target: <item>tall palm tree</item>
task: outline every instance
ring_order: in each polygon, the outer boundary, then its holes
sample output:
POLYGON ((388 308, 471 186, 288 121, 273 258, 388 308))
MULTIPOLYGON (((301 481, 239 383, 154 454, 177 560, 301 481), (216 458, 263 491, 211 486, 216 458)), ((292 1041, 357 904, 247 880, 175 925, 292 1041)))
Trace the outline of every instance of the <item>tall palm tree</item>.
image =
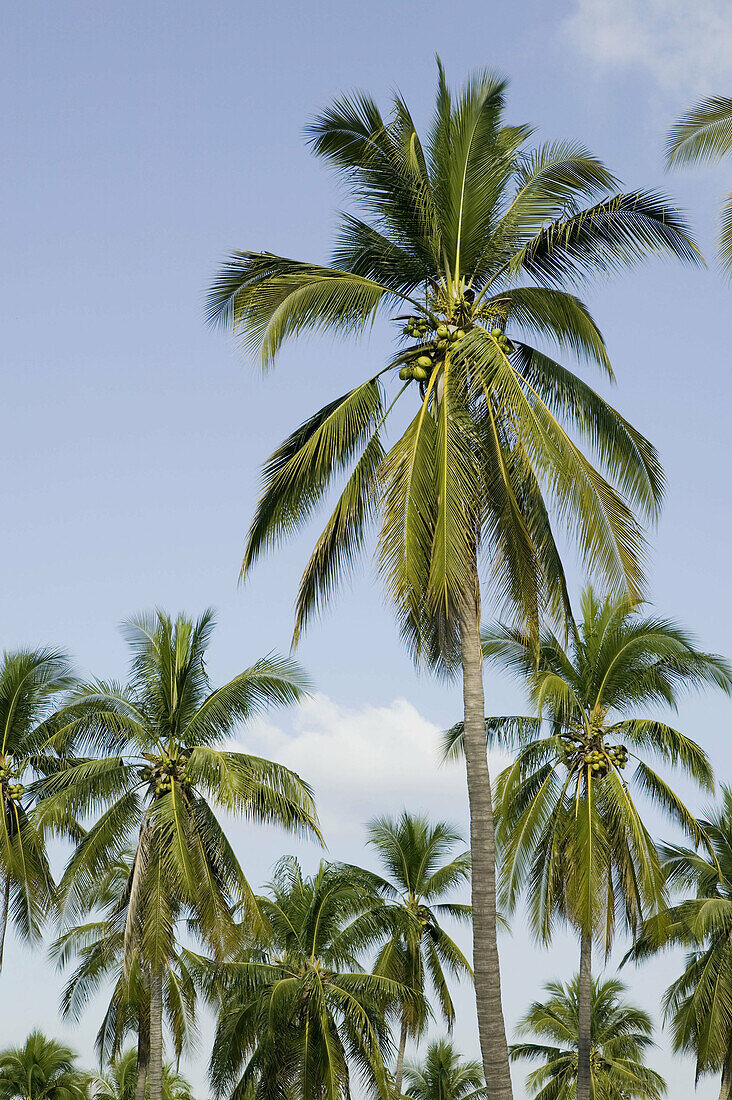
MULTIPOLYGON (((104 1074, 93 1079, 91 1085, 91 1094, 94 1100, 135 1100, 137 1087, 137 1052, 132 1048, 123 1053, 109 1064, 104 1074)), ((163 1067, 162 1089, 163 1093, 163 1100, 194 1100, 190 1082, 171 1064, 166 1063, 163 1067)), ((149 1099, 149 1087, 144 1096, 149 1099)))
MULTIPOLYGON (((732 97, 713 96, 700 101, 684 113, 676 122, 670 130, 667 143, 667 165, 673 167, 702 162, 716 163, 732 151, 732 97)), ((719 254, 723 270, 728 276, 732 274, 732 191, 725 196, 722 203, 720 215, 719 254)))
POLYGON ((35 1030, 28 1037, 23 1046, 10 1048, 0 1051, 0 1100, 88 1100, 90 1077, 76 1067, 76 1054, 69 1048, 35 1030))
MULTIPOLYGON (((675 728, 642 712, 661 703, 673 708, 684 690, 711 685, 732 691, 732 668, 720 657, 699 651, 693 638, 675 622, 647 614, 641 601, 614 597, 599 599, 590 585, 582 593, 580 622, 570 621, 567 645, 546 628, 541 633, 538 661, 530 639, 517 630, 500 624, 484 631, 483 650, 489 664, 519 677, 537 715, 487 718, 487 740, 518 747, 515 761, 499 776, 496 799, 497 835, 501 858, 501 902, 509 913, 526 890, 533 930, 540 940, 548 942, 557 923, 569 923, 580 936, 578 1100, 588 1100, 590 1093, 590 995, 592 940, 603 940, 607 952, 612 946, 617 911, 622 910, 628 927, 637 931, 644 916, 664 902, 665 879, 655 846, 636 801, 636 793, 650 799, 697 841, 702 835, 700 826, 678 795, 649 763, 655 759, 683 770, 705 790, 712 789, 712 771, 704 750, 675 728), (625 779, 623 772, 629 758, 636 765, 633 775, 625 779)), ((459 725, 447 735, 456 752, 462 736, 459 725)))
POLYGON ((406 1095, 413 1100, 485 1100, 487 1093, 480 1061, 464 1060, 447 1038, 429 1043, 423 1062, 410 1062, 405 1068, 406 1095))
POLYGON ((223 686, 212 690, 204 661, 214 623, 210 610, 194 621, 180 614, 175 621, 160 611, 128 621, 124 629, 132 654, 130 681, 126 687, 102 681, 80 686, 57 719, 56 737, 61 744, 70 736, 99 755, 70 763, 47 781, 39 812, 44 823, 64 822, 68 817, 103 811, 73 852, 60 886, 65 920, 72 924, 86 912, 87 899, 100 877, 132 843, 135 858, 117 912, 127 974, 138 965, 149 992, 150 1034, 149 1076, 151 1100, 161 1100, 163 1052, 163 1001, 166 969, 176 954, 178 921, 190 917, 204 943, 219 954, 235 928, 230 906, 241 903, 252 922, 261 920, 250 886, 216 814, 217 810, 319 836, 310 789, 297 775, 278 764, 224 747, 240 724, 267 707, 297 702, 307 685, 297 664, 279 657, 264 658, 223 686))
POLYGON ((440 924, 446 916, 461 921, 470 921, 471 907, 448 898, 454 889, 470 881, 470 854, 466 850, 454 855, 455 847, 463 843, 459 833, 445 822, 430 823, 428 819, 404 811, 400 818, 378 817, 368 823, 368 843, 376 852, 387 877, 374 880, 376 887, 390 906, 398 909, 398 930, 381 949, 373 970, 396 979, 410 990, 410 997, 401 1008, 400 1035, 395 1074, 395 1095, 401 1096, 405 1048, 408 1037, 418 1038, 424 1030, 428 1016, 427 985, 432 984, 439 1011, 450 1028, 454 1024, 455 1012, 444 968, 457 978, 472 977, 472 970, 462 951, 440 924))
POLYGON ((323 606, 366 545, 373 523, 380 517, 377 564, 405 637, 415 657, 462 671, 473 865, 474 965, 483 1062, 497 1100, 511 1097, 496 940, 493 821, 485 743, 480 621, 482 586, 500 606, 507 602, 536 627, 543 607, 559 613, 567 602, 564 574, 549 519, 551 508, 575 537, 585 560, 618 588, 637 592, 642 583, 643 536, 631 509, 655 517, 662 493, 662 474, 655 449, 585 382, 551 357, 552 347, 587 359, 606 379, 613 376, 601 335, 583 303, 564 289, 598 272, 606 274, 654 252, 697 260, 685 223, 665 196, 642 191, 612 194, 617 182, 600 161, 575 142, 529 145, 532 129, 504 122, 505 81, 482 71, 468 79, 453 97, 440 65, 434 120, 423 142, 400 96, 386 119, 366 93, 340 96, 308 127, 312 148, 342 175, 357 208, 343 215, 331 265, 311 264, 263 252, 234 252, 211 287, 209 317, 233 332, 245 350, 271 366, 286 338, 308 331, 358 337, 384 314, 399 324, 395 354, 366 379, 313 414, 278 447, 265 466, 263 490, 248 536, 242 572, 245 577, 261 554, 302 527, 335 483, 342 489, 300 582, 294 638, 323 606), (395 433, 388 451, 383 440, 389 424, 395 433), (590 447, 594 465, 575 440, 590 447))
POLYGON ((696 1059, 696 1077, 711 1073, 721 1073, 719 1100, 728 1100, 732 1094, 732 787, 722 786, 721 805, 701 822, 711 851, 699 851, 673 844, 662 844, 660 851, 670 887, 694 894, 661 911, 646 922, 642 934, 628 956, 639 960, 666 948, 682 946, 688 951, 683 972, 670 986, 664 999, 665 1017, 670 1020, 674 1050, 693 1054, 696 1059))
POLYGON ((217 1095, 263 1100, 294 1095, 313 1100, 348 1100, 353 1071, 384 1100, 393 1100, 385 1059, 391 1051, 387 1016, 407 995, 401 984, 382 975, 367 973, 361 958, 384 933, 383 902, 370 891, 370 879, 357 868, 322 862, 315 876, 305 877, 295 857, 283 857, 277 864, 269 895, 258 899, 267 923, 266 935, 249 943, 238 959, 210 971, 209 992, 221 1005, 211 1059, 211 1079, 217 1095))
MULTIPOLYGON (((625 986, 617 980, 599 981, 592 981, 591 1020, 591 1060, 592 1094, 598 1100, 660 1100, 667 1090, 663 1078, 644 1064, 644 1056, 653 1045, 651 1019, 644 1011, 624 1000, 625 986)), ((579 1001, 579 974, 568 983, 554 981, 546 984, 547 1000, 534 1002, 518 1025, 518 1034, 538 1036, 540 1043, 527 1042, 513 1045, 510 1052, 512 1061, 538 1061, 543 1063, 527 1077, 526 1088, 535 1100, 574 1100, 577 1095, 579 1001)))
POLYGON ((44 837, 36 825, 33 812, 34 796, 33 782, 58 766, 58 754, 49 744, 49 734, 45 724, 60 696, 73 682, 70 659, 58 650, 40 648, 3 652, 0 666, 0 970, 2 966, 8 922, 11 918, 16 931, 24 939, 37 942, 44 921, 53 905, 54 886, 46 853, 44 837))
MULTIPOLYGON (((150 992, 139 958, 125 955, 124 919, 128 896, 127 885, 134 860, 134 850, 123 853, 99 878, 97 887, 86 898, 88 912, 100 918, 86 921, 59 935, 50 952, 62 969, 75 959, 76 966, 65 986, 61 1000, 62 1018, 79 1019, 94 995, 111 984, 112 992, 96 1036, 96 1048, 101 1065, 117 1061, 130 1032, 137 1037, 136 1070, 136 1100, 144 1100, 149 1091, 148 1080, 150 1049, 150 992)), ((163 977, 163 1008, 169 1033, 172 1037, 176 1061, 191 1046, 196 1019, 196 986, 188 964, 188 951, 179 947, 166 962, 163 977)), ((166 1070, 163 1066, 163 1093, 166 1087, 166 1070)), ((127 1082, 128 1069, 125 1060, 124 1073, 127 1082)))

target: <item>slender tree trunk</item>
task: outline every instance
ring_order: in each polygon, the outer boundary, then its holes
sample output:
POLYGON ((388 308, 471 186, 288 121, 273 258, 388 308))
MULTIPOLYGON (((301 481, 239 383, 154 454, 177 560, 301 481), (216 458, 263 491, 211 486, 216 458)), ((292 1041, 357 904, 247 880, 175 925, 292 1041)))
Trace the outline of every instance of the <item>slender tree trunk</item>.
POLYGON ((407 1021, 403 1015, 401 1023, 400 1039, 397 1057, 395 1075, 395 1097, 401 1098, 405 1051, 407 1038, 407 1021))
POLYGON ((141 1007, 139 1013, 137 1059, 137 1074, 135 1096, 135 1100, 145 1100, 145 1094, 150 1056, 150 1017, 148 1007, 141 1007))
POLYGON ((491 1100, 512 1100, 512 1089, 502 1004, 496 922, 495 846, 491 780, 487 761, 483 675, 483 658, 480 639, 480 591, 475 567, 473 592, 468 592, 460 612, 460 633, 463 681, 464 717, 464 741, 470 814, 470 831, 472 870, 473 957, 479 1033, 483 1066, 491 1100))
POLYGON ((591 1092, 591 1062, 592 974, 592 936, 582 932, 581 937, 580 962, 578 997, 578 1059, 577 1082, 577 1100, 590 1100, 591 1092))
POLYGON ((0 972, 2 971, 4 956, 4 952, 9 913, 10 893, 10 877, 6 874, 3 884, 2 909, 0 913, 0 972))
POLYGON ((150 973, 150 1033, 149 1072, 150 1100, 162 1100, 162 1076, 163 1054, 162 1016, 163 1004, 162 988, 163 984, 162 971, 156 967, 150 973))
POLYGON ((719 1096, 719 1100, 729 1100, 732 1092, 732 1042, 728 1048, 722 1071, 719 1096))

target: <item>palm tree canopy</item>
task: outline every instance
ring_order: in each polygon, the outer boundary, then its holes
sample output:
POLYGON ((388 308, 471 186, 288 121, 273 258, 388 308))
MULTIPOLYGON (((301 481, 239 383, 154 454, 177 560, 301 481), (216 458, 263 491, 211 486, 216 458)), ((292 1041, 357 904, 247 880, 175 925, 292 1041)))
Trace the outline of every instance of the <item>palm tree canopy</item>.
MULTIPOLYGON (((127 1073, 125 1057, 120 1053, 129 1034, 139 1035, 141 1021, 149 1021, 149 984, 137 951, 125 952, 125 925, 127 889, 135 854, 131 849, 124 853, 99 877, 96 888, 87 898, 88 915, 92 918, 63 932, 51 946, 50 953, 61 970, 74 961, 76 965, 63 990, 60 1005, 62 1017, 79 1020, 91 1000, 102 991, 112 990, 96 1036, 96 1048, 101 1064, 113 1061, 127 1073)), ((179 948, 166 962, 163 977, 164 1009, 176 1059, 192 1047, 196 1018, 197 989, 189 966, 187 949, 179 948)))
MULTIPOLYGON (((667 140, 667 162, 669 166, 682 166, 703 161, 715 163, 727 155, 732 147, 732 97, 712 96, 699 102, 683 114, 672 127, 667 140)), ((721 207, 719 245, 719 254, 723 269, 728 276, 732 273, 732 192, 725 196, 721 207)))
MULTIPOLYGON (((488 742, 518 748, 516 759, 499 777, 497 796, 497 831, 502 853, 502 904, 511 911, 524 887, 532 886, 531 910, 535 933, 547 940, 557 918, 604 934, 608 948, 612 940, 616 908, 621 899, 629 926, 636 929, 646 908, 664 899, 664 877, 654 844, 635 805, 632 789, 652 799, 693 838, 701 839, 703 830, 678 796, 647 759, 683 769, 705 790, 712 789, 712 770, 705 751, 695 742, 665 722, 638 713, 639 707, 675 706, 683 691, 710 685, 728 692, 732 689, 732 670, 724 658, 701 651, 692 636, 673 621, 647 614, 641 601, 617 597, 599 598, 590 586, 583 592, 579 622, 570 621, 566 645, 546 627, 541 634, 538 656, 527 635, 502 624, 486 628, 482 639, 487 662, 518 677, 525 686, 536 715, 487 718, 488 742), (622 774, 629 759, 635 763, 634 774, 626 780, 622 774)), ((460 752, 462 732, 460 724, 446 734, 447 752, 460 752)))
POLYGON ((307 522, 333 482, 346 482, 302 577, 297 602, 296 637, 361 554, 375 518, 381 517, 377 554, 379 568, 413 653, 451 666, 455 656, 454 616, 473 577, 476 548, 481 551, 493 596, 536 624, 543 605, 559 613, 566 605, 566 585, 549 518, 550 507, 575 537, 587 564, 619 590, 640 591, 644 540, 632 509, 647 519, 656 516, 664 486, 656 450, 623 417, 553 355, 573 354, 613 377, 603 339, 585 305, 568 289, 597 274, 606 275, 654 253, 699 261, 684 219, 665 196, 643 191, 615 192, 616 180, 599 160, 576 142, 532 143, 532 128, 505 122, 506 81, 488 72, 475 73, 453 95, 440 64, 433 121, 425 137, 418 135, 405 101, 397 95, 387 118, 365 92, 340 96, 307 127, 311 148, 341 175, 354 208, 342 215, 331 264, 313 264, 262 252, 233 252, 210 289, 208 318, 232 331, 244 350, 270 367, 285 339, 309 332, 361 337, 381 315, 400 325, 394 355, 365 380, 312 415, 283 442, 265 465, 261 498, 250 529, 242 570, 244 576, 264 552, 307 522), (397 439, 387 448, 384 432, 394 420, 397 439))
MULTIPOLYGON (((130 1048, 109 1064, 105 1073, 93 1079, 91 1085, 91 1093, 93 1100, 135 1100, 137 1077, 137 1052, 130 1048)), ((165 1064, 163 1068, 162 1085, 163 1100, 194 1100, 190 1084, 184 1076, 178 1072, 172 1064, 165 1064)), ((149 1083, 146 1092, 146 1100, 149 1100, 149 1083)))
MULTIPOLYGON (((592 983, 591 1014, 591 1071, 594 1096, 602 1100, 657 1100, 667 1091, 663 1078, 644 1064, 645 1054, 653 1047, 651 1019, 644 1011, 624 1000, 625 986, 617 980, 597 980, 592 983)), ((549 982, 545 987, 548 999, 534 1002, 517 1026, 518 1034, 536 1036, 540 1041, 515 1044, 509 1049, 512 1061, 538 1061, 543 1063, 527 1077, 527 1088, 535 1100, 572 1100, 576 1093, 578 1024, 579 976, 565 984, 559 981, 549 982)))
POLYGON ((240 1098, 250 1093, 258 1100, 293 1095, 321 1100, 346 1100, 350 1095, 350 1078, 354 1071, 383 1098, 391 1095, 384 1059, 392 1049, 386 1014, 409 996, 401 984, 384 976, 365 972, 362 956, 384 936, 383 902, 370 889, 370 877, 356 868, 322 862, 315 876, 305 877, 295 857, 284 857, 277 865, 269 894, 258 899, 268 925, 266 937, 251 942, 240 958, 210 972, 209 991, 221 1004, 211 1061, 211 1078, 216 1094, 240 1098))
POLYGON ((670 1023, 674 1050, 695 1054, 697 1076, 719 1072, 732 1058, 732 787, 721 786, 721 804, 701 821, 711 851, 697 850, 674 844, 661 844, 660 851, 670 887, 683 894, 681 901, 662 910, 645 922, 641 936, 626 957, 638 961, 667 948, 683 946, 688 951, 683 972, 670 986, 664 998, 665 1017, 670 1023))
POLYGON ((35 940, 40 936, 41 926, 53 902, 54 886, 46 854, 44 836, 38 828, 33 810, 37 780, 59 768, 59 754, 50 743, 47 721, 60 700, 61 694, 73 686, 74 680, 72 665, 68 656, 59 650, 40 648, 4 652, 0 661, 0 861, 0 876, 9 892, 10 915, 17 933, 26 939, 35 940))
POLYGON ((418 1036, 425 1026, 429 1013, 426 985, 432 984, 440 1012, 449 1026, 453 1025, 455 1013, 445 971, 457 978, 472 977, 472 968, 460 948, 444 929, 441 922, 447 917, 463 922, 471 919, 471 906, 448 898, 455 889, 470 880, 470 852, 464 850, 454 854, 457 846, 464 844, 461 834, 445 822, 430 823, 430 819, 404 811, 400 818, 378 817, 367 825, 369 844, 376 853, 387 877, 374 876, 374 888, 383 896, 394 917, 397 930, 380 951, 374 967, 375 972, 389 976, 424 996, 410 1003, 411 1010, 403 1014, 410 1034, 418 1036))
POLYGON ((10 1048, 0 1051, 0 1100, 88 1100, 89 1076, 75 1067, 76 1056, 71 1049, 35 1030, 31 1033, 23 1046, 10 1048))
POLYGON ((125 686, 97 681, 80 686, 56 719, 54 738, 60 746, 70 740, 97 755, 69 763, 46 781, 39 813, 42 823, 64 822, 68 816, 100 814, 72 854, 61 885, 65 919, 71 923, 85 913, 100 876, 132 845, 136 854, 119 909, 127 949, 133 944, 152 968, 160 971, 175 953, 176 922, 187 914, 194 917, 199 935, 218 949, 225 931, 232 928, 231 903, 249 903, 252 919, 258 919, 250 888, 215 812, 220 811, 320 836, 309 786, 286 767, 233 749, 226 744, 240 724, 269 707, 297 702, 308 685, 297 663, 275 655, 260 660, 220 688, 212 689, 204 660, 215 620, 209 610, 196 621, 180 614, 175 621, 162 611, 128 621, 124 629, 132 654, 130 682, 125 686))
POLYGON ((462 1058, 452 1043, 447 1038, 429 1043, 423 1062, 409 1062, 405 1068, 405 1095, 414 1100, 485 1100, 486 1089, 480 1062, 462 1058))

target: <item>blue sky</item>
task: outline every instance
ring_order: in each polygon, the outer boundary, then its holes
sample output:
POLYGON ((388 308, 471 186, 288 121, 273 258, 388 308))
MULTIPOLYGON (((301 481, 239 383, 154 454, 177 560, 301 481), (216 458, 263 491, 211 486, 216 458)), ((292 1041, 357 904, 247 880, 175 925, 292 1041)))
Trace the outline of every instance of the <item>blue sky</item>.
MULTIPOLYGON (((398 85, 421 121, 429 116, 438 51, 455 83, 473 67, 491 67, 511 76, 510 118, 536 123, 541 137, 576 137, 601 155, 628 186, 664 186, 691 212, 704 252, 712 256, 715 206, 730 171, 706 169, 666 178, 662 165, 663 129, 694 97, 711 91, 730 92, 732 23, 724 0, 653 0, 463 3, 450 9, 431 0, 359 3, 92 2, 4 4, 0 57, 2 177, 0 181, 2 269, 3 397, 0 409, 4 520, 0 534, 2 645, 63 643, 89 673, 122 676, 126 655, 115 625, 125 616, 156 604, 195 612, 212 603, 220 616, 211 656, 212 676, 222 680, 267 650, 288 648, 293 594, 312 531, 261 567, 244 590, 236 585, 242 541, 256 495, 258 465, 285 433, 382 357, 389 345, 383 327, 359 348, 314 340, 286 350, 277 372, 263 379, 202 323, 203 290, 221 258, 231 247, 261 248, 315 261, 326 259, 340 197, 335 182, 306 151, 301 130, 310 115, 340 90, 363 86, 382 100, 398 85)), ((729 650, 728 347, 729 290, 716 273, 654 263, 586 295, 607 336, 619 383, 612 400, 660 447, 670 482, 666 507, 654 540, 651 592, 658 607, 694 628, 709 649, 729 650)), ((462 777, 436 768, 435 732, 455 718, 458 690, 414 675, 372 576, 366 569, 306 639, 299 654, 320 691, 298 714, 276 715, 241 740, 298 767, 316 786, 332 854, 364 860, 360 823, 373 813, 415 806, 465 822, 462 777)), ((43 960, 13 945, 0 985, 0 1036, 19 1041, 35 1023, 54 1031, 58 979, 43 960)), ((512 1021, 537 994, 540 982, 575 965, 571 943, 534 954, 519 930, 504 946, 507 1015, 512 1021)), ((711 697, 684 703, 679 722, 710 749, 722 779, 728 775, 729 703, 711 697)), ((232 826, 251 880, 261 883, 279 852, 296 848, 287 838, 232 826)), ((653 1013, 679 960, 668 958, 627 976, 635 996, 653 1013)), ((660 1050, 656 1064, 669 1075, 671 1100, 689 1095, 693 1069, 660 1050)), ((521 705, 512 686, 490 679, 487 705, 495 712, 521 705)), ((89 1058, 95 1013, 65 1032, 89 1058)), ((467 991, 457 1035, 467 1051, 477 1048, 467 991)), ((204 1040, 190 1071, 203 1089, 204 1040)), ((716 1095, 711 1081, 699 1087, 700 1097, 716 1095)), ((318 853, 299 847, 310 864, 318 853)))

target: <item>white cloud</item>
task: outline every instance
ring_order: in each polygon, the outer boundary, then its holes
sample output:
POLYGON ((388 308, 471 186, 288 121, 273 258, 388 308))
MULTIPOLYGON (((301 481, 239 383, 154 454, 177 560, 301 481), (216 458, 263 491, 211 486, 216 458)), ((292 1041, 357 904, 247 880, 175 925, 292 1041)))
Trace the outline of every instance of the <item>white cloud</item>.
POLYGON ((728 0, 639 0, 575 0, 574 10, 563 25, 564 32, 578 49, 593 63, 613 69, 628 68, 645 69, 663 92, 675 92, 683 101, 715 91, 727 95, 732 89, 732 6, 728 0))
MULTIPOLYGON (((467 805, 464 770, 461 764, 441 765, 439 755, 440 730, 405 699, 398 699, 387 705, 348 709, 319 693, 306 701, 297 711, 282 716, 277 726, 269 721, 256 722, 245 734, 246 749, 286 764, 312 783, 326 839, 333 853, 342 857, 354 840, 363 842, 363 823, 377 813, 399 813, 404 807, 467 825, 467 805)), ((497 756, 492 767, 500 767, 505 759, 497 756)))

